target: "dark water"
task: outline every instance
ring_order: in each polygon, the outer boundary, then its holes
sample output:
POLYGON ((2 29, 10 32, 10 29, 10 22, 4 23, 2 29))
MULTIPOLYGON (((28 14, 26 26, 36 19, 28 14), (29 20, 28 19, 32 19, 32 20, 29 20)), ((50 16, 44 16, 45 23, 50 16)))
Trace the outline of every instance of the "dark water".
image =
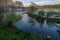
POLYGON ((46 37, 50 36, 52 39, 53 40, 60 40, 60 24, 56 23, 46 22, 48 21, 44 20, 39 21, 34 19, 30 17, 26 14, 23 14, 22 17, 22 19, 16 23, 16 27, 21 30, 26 31, 24 32, 34 33, 38 35, 40 35, 46 37))

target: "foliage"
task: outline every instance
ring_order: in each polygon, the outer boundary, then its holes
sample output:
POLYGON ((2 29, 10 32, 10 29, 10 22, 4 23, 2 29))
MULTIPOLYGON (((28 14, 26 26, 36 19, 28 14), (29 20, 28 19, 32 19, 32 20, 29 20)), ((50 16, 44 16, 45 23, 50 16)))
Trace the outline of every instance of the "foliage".
POLYGON ((29 9, 30 12, 32 12, 37 9, 35 6, 30 6, 29 9))
POLYGON ((13 22, 15 22, 21 19, 21 16, 19 16, 15 13, 7 11, 9 12, 5 13, 4 14, 4 20, 2 21, 2 25, 7 26, 11 26, 13 22))
POLYGON ((38 14, 38 16, 43 16, 44 15, 44 11, 39 11, 38 14))
POLYGON ((6 15, 6 21, 17 21, 19 19, 17 15, 16 14, 11 12, 7 12, 6 15))
POLYGON ((22 2, 18 1, 15 2, 18 4, 18 7, 22 7, 23 6, 22 2))
POLYGON ((52 18, 48 18, 47 20, 46 18, 47 22, 59 23, 60 23, 60 19, 58 19, 54 18, 55 19, 52 18))
POLYGON ((30 12, 26 13, 29 14, 27 15, 33 18, 38 18, 39 16, 35 14, 32 13, 34 12, 30 12))

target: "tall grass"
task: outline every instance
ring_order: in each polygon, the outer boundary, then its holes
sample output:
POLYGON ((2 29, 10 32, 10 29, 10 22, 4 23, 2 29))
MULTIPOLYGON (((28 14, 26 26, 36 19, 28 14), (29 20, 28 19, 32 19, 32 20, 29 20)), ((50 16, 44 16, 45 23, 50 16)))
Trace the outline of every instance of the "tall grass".
POLYGON ((2 26, 11 26, 13 22, 15 22, 21 19, 21 16, 19 16, 15 13, 11 12, 7 11, 9 12, 4 13, 4 18, 2 22, 2 26))

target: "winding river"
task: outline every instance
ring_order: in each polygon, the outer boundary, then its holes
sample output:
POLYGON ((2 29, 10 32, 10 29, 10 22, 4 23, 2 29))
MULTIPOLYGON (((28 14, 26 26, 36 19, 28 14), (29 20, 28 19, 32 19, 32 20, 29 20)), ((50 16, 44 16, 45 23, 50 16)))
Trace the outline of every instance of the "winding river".
POLYGON ((19 21, 15 23, 16 27, 21 30, 27 32, 32 33, 36 33, 34 34, 40 35, 44 37, 46 37, 50 36, 51 38, 51 40, 60 40, 60 24, 58 23, 54 23, 48 22, 45 20, 39 21, 32 18, 27 15, 29 14, 26 14, 23 12, 24 13, 18 12, 15 13, 20 14, 22 15, 22 19, 19 21))

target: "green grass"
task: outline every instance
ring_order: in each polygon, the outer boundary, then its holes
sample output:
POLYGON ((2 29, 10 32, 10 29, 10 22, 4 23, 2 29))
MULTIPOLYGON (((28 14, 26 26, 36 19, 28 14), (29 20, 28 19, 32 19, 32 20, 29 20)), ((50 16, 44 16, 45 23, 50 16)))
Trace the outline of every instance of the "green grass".
POLYGON ((2 27, 0 27, 0 40, 50 40, 48 38, 44 38, 39 36, 35 34, 29 33, 24 32, 15 28, 2 27))

